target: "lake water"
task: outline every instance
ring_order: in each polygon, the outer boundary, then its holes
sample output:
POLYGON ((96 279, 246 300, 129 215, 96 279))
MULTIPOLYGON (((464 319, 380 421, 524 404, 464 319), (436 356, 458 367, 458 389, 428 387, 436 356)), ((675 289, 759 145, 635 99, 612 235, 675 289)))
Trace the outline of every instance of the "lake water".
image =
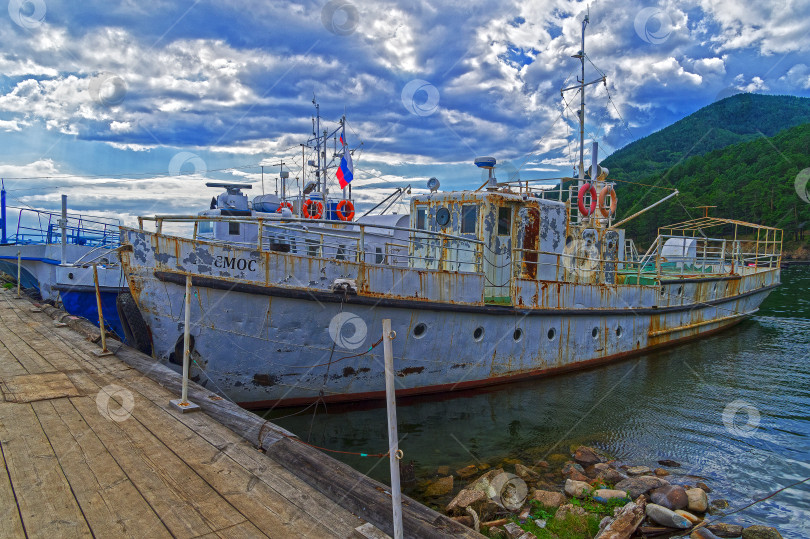
MULTIPOLYGON (((673 459, 684 465, 674 473, 701 477, 713 490, 709 499, 727 498, 733 511, 792 483, 810 477, 810 266, 793 266, 782 273, 782 286, 771 293, 757 315, 729 330, 700 341, 588 371, 498 387, 490 390, 406 402, 398 407, 399 432, 406 463, 413 460, 418 478, 435 477, 437 467, 447 465, 452 471, 471 464, 500 465, 504 459, 518 459, 527 464, 565 454, 578 444, 590 444, 627 463, 655 466, 658 459, 673 459)), ((314 445, 338 450, 382 454, 387 450, 386 414, 383 407, 322 408, 313 414, 313 407, 295 416, 274 420, 314 445)), ((786 537, 810 538, 810 481, 724 519, 729 523, 772 525, 786 537)), ((333 454, 331 455, 388 484, 388 460, 333 454)), ((420 499, 421 488, 417 485, 405 489, 407 494, 420 499)), ((266 416, 270 418, 292 413, 282 409, 266 416)))

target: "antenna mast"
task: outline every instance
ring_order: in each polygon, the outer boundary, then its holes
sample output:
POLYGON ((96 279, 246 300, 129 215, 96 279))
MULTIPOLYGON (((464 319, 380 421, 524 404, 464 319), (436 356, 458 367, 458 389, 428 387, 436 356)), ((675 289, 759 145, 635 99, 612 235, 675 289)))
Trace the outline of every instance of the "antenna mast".
POLYGON ((590 82, 585 82, 585 61, 586 57, 585 50, 585 33, 586 27, 589 23, 589 11, 585 16, 582 23, 581 40, 581 49, 572 57, 580 60, 581 64, 581 76, 577 78, 579 84, 561 89, 561 97, 566 90, 578 89, 580 93, 580 109, 578 114, 580 126, 580 140, 578 172, 579 183, 580 187, 584 182, 584 145, 585 111, 585 87, 594 84, 601 82, 606 84, 606 77, 603 76, 590 82))

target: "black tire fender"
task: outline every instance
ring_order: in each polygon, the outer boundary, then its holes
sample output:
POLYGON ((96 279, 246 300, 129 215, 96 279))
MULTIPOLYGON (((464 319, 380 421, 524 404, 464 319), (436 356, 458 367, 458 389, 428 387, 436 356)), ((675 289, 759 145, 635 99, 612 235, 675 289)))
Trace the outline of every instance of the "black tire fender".
POLYGON ((152 344, 151 335, 148 327, 141 314, 136 302, 130 292, 120 292, 116 299, 116 308, 125 334, 124 337, 129 345, 147 355, 152 355, 152 344))

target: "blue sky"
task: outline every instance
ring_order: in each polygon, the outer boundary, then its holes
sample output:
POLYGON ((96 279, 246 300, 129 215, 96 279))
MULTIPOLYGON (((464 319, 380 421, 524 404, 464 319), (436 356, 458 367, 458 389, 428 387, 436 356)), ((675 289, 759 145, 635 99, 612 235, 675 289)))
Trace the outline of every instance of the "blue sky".
MULTIPOLYGON (((259 164, 264 163, 269 192, 281 158, 290 165, 291 177, 301 177, 300 143, 310 134, 313 92, 329 126, 346 113, 349 145, 355 149, 354 196, 364 205, 407 183, 421 188, 429 176, 438 176, 444 188, 476 188, 482 175, 471 163, 477 155, 492 155, 526 180, 570 173, 576 158, 576 93, 560 96, 559 88, 575 83, 580 63, 571 57, 579 48, 580 25, 588 4, 561 0, 533 1, 366 2, 339 0, 291 3, 244 0, 118 1, 11 0, 0 18, 0 170, 13 204, 57 208, 61 192, 68 194, 72 209, 118 216, 131 224, 137 214, 197 212, 216 191, 204 187, 205 180, 255 182, 252 194, 261 193, 259 164)), ((727 1, 651 2, 623 0, 591 3, 586 45, 588 81, 604 72, 609 83, 589 88, 586 138, 596 138, 607 154, 721 98, 739 91, 810 96, 809 1, 745 3, 727 1)))

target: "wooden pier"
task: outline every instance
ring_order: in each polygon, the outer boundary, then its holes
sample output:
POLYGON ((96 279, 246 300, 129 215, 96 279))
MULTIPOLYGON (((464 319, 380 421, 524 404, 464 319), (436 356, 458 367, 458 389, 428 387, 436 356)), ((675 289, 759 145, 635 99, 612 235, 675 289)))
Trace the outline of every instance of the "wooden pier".
MULTIPOLYGON (((193 383, 189 396, 203 411, 183 415, 168 404, 179 394, 180 376, 149 358, 112 340, 110 348, 117 355, 97 357, 98 346, 76 331, 75 325, 87 324, 49 306, 38 306, 10 290, 0 291, 0 436, 0 537, 382 537, 391 532, 391 501, 386 487, 294 439, 292 435, 193 383), (62 328, 54 318, 71 323, 62 328)), ((477 533, 405 497, 403 509, 406 537, 480 537, 477 533)))

